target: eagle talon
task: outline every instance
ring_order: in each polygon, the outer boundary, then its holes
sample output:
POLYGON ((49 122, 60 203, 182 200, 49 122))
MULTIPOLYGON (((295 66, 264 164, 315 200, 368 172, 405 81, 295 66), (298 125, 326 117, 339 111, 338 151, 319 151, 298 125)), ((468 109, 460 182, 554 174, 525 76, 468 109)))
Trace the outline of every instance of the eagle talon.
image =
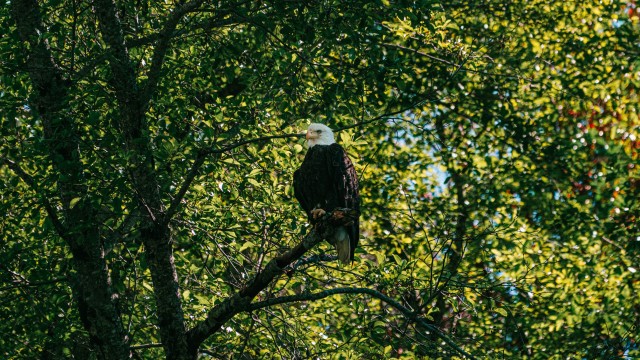
POLYGON ((311 210, 312 219, 315 219, 320 218, 326 214, 325 210, 321 209, 315 209, 311 210))

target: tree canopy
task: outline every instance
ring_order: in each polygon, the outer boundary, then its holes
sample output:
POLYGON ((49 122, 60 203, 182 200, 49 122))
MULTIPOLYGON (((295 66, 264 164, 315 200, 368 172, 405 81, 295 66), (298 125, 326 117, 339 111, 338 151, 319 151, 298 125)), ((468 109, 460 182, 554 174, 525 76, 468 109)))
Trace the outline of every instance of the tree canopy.
POLYGON ((568 1, 252 1, 10 0, 0 7, 0 207, 2 211, 0 259, 0 357, 105 359, 286 358, 299 359, 400 358, 629 359, 640 356, 640 272, 640 119, 640 9, 633 0, 580 3, 568 1), (311 121, 330 126, 356 166, 361 186, 361 241, 352 266, 340 265, 331 246, 322 240, 335 229, 328 221, 312 228, 293 196, 292 176, 307 152, 302 133, 311 121))

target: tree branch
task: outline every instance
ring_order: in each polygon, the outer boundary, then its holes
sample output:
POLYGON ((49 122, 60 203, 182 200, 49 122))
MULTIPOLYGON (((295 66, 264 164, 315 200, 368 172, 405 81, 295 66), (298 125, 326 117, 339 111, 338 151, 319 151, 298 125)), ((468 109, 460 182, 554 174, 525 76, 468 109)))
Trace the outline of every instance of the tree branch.
POLYGON ((144 349, 163 347, 162 343, 148 343, 150 344, 146 344, 134 345, 130 346, 130 347, 131 350, 144 349))
POLYGON ((523 79, 529 81, 533 80, 531 79, 507 74, 493 73, 477 70, 473 70, 463 66, 465 64, 459 64, 451 62, 423 52, 415 49, 400 45, 388 43, 381 43, 382 46, 410 52, 415 54, 449 66, 455 67, 458 69, 455 71, 461 71, 476 74, 505 77, 503 78, 518 80, 523 79))
POLYGON ((248 285, 237 293, 230 296, 210 310, 206 318, 188 332, 190 349, 193 351, 198 348, 203 341, 219 330, 221 326, 238 313, 248 311, 253 298, 284 272, 285 268, 323 240, 332 235, 337 227, 353 220, 358 215, 351 209, 337 209, 330 213, 326 214, 320 222, 292 249, 271 260, 262 271, 249 281, 248 285), (345 216, 341 218, 335 215, 341 213, 345 216))
MULTIPOLYGON (((220 28, 240 24, 238 20, 234 18, 227 18, 219 19, 233 12, 226 10, 224 11, 219 11, 216 18, 205 20, 207 21, 198 22, 190 25, 188 30, 182 29, 174 31, 168 36, 173 39, 186 35, 190 35, 196 30, 208 31, 215 28, 220 28)), ((131 49, 149 45, 157 41, 161 37, 160 33, 155 33, 139 38, 126 40, 127 48, 131 49)))
POLYGON ((133 212, 129 213, 122 222, 118 228, 114 229, 105 237, 104 242, 105 253, 109 253, 117 243, 123 239, 139 221, 142 216, 138 213, 138 209, 134 209, 133 212))
POLYGON ((321 254, 317 254, 319 255, 315 255, 305 258, 299 259, 286 270, 287 275, 292 275, 299 267, 304 266, 310 264, 314 264, 323 262, 334 261, 338 259, 337 255, 321 254))
POLYGON ((256 142, 274 139, 290 138, 295 137, 302 137, 305 135, 299 134, 283 134, 281 135, 274 135, 251 139, 240 141, 218 149, 202 149, 197 152, 194 162, 185 178, 185 179, 172 201, 162 220, 162 224, 167 225, 177 212, 184 197, 205 161, 208 155, 213 155, 220 154, 238 147, 248 144, 256 142))
MULTIPOLYGON (((189 352, 181 298, 179 288, 179 282, 172 250, 172 233, 167 224, 162 222, 164 209, 162 198, 149 137, 146 131, 146 108, 147 104, 144 93, 137 87, 137 77, 124 40, 122 25, 118 17, 114 0, 94 0, 94 8, 99 21, 99 27, 104 41, 107 45, 111 56, 109 60, 112 76, 110 83, 114 88, 120 112, 117 123, 127 149, 131 153, 129 170, 134 184, 134 188, 139 197, 139 205, 141 212, 148 211, 148 215, 140 219, 140 237, 144 245, 153 284, 160 337, 167 359, 195 359, 195 353, 189 352)), ((161 63, 162 56, 156 54, 156 62, 161 63)), ((179 17, 173 20, 178 21, 179 17)))
POLYGON ((164 216, 163 220, 163 225, 168 224, 177 211, 185 195, 199 171, 200 168, 203 164, 206 158, 207 152, 203 150, 199 150, 196 155, 196 157, 192 166, 183 183, 178 192, 173 199, 170 205, 164 216))
POLYGON ((30 282, 26 280, 25 279, 26 283, 19 284, 1 287, 0 286, 0 291, 5 291, 9 290, 16 289, 31 287, 37 287, 47 285, 55 284, 61 282, 68 281, 68 278, 64 277, 66 278, 61 278, 50 280, 35 282, 30 282))
POLYGON ((305 136, 304 134, 299 134, 293 133, 295 134, 289 134, 273 135, 256 138, 239 141, 229 145, 220 148, 214 149, 207 151, 207 154, 218 154, 226 152, 241 146, 256 142, 268 140, 278 139, 293 138, 301 138, 305 136))
POLYGON ((337 132, 366 125, 382 120, 386 120, 392 117, 397 115, 408 111, 418 106, 427 101, 428 100, 424 100, 417 103, 412 104, 409 106, 404 108, 379 115, 369 119, 358 122, 354 124, 343 127, 334 131, 337 132))
MULTIPOLYGON (((53 207, 48 200, 44 195, 41 199, 42 203, 58 234, 62 238, 66 241, 70 241, 67 237, 67 230, 58 217, 53 207)), ((39 190, 38 186, 30 175, 27 174, 18 164, 11 160, 2 157, 2 162, 5 164, 37 194, 39 190)))
POLYGON ((151 65, 147 81, 144 90, 142 101, 143 106, 146 106, 155 92, 160 76, 166 53, 169 47, 169 43, 174 37, 174 32, 178 24, 184 15, 197 9, 205 0, 193 0, 176 8, 171 14, 171 15, 158 35, 158 40, 152 56, 151 65))
POLYGON ((387 296, 378 291, 367 288, 335 288, 315 293, 305 293, 297 295, 285 296, 266 300, 248 305, 245 311, 249 312, 276 305, 302 301, 306 301, 319 300, 331 296, 339 294, 367 294, 384 302, 401 312, 406 317, 415 323, 434 333, 455 351, 464 357, 471 359, 477 359, 472 355, 465 351, 445 334, 432 324, 428 323, 426 319, 418 315, 413 311, 387 296))
POLYGON ((112 71, 112 84, 116 91, 116 96, 121 106, 129 110, 136 107, 136 112, 140 111, 138 91, 134 69, 130 60, 124 38, 123 30, 113 0, 95 0, 94 3, 95 12, 99 22, 99 26, 102 37, 108 48, 110 67, 112 71))

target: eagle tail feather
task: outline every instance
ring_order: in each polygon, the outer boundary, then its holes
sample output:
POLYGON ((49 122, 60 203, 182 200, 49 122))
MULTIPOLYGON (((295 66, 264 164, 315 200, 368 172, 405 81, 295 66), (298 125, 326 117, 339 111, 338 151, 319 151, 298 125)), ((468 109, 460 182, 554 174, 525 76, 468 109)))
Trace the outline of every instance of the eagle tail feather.
POLYGON ((350 262, 351 250, 350 239, 347 230, 343 227, 339 227, 336 231, 334 238, 335 242, 334 244, 338 254, 338 258, 343 264, 348 265, 350 262))

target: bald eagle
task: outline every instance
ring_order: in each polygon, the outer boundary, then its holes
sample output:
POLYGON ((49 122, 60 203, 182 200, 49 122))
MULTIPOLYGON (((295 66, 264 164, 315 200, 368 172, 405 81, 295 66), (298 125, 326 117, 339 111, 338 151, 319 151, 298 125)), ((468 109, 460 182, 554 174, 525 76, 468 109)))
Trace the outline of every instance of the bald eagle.
MULTIPOLYGON (((310 124, 306 134, 308 150, 301 166, 295 171, 293 180, 295 197, 308 216, 309 221, 313 224, 326 212, 330 212, 339 207, 348 208, 359 212, 359 202, 358 181, 354 166, 344 149, 335 142, 333 133, 329 127, 321 124, 310 124)), ((354 258, 354 254, 359 238, 359 222, 357 218, 353 223, 337 228, 332 239, 326 239, 335 246, 340 261, 345 264, 349 264, 354 258)))

